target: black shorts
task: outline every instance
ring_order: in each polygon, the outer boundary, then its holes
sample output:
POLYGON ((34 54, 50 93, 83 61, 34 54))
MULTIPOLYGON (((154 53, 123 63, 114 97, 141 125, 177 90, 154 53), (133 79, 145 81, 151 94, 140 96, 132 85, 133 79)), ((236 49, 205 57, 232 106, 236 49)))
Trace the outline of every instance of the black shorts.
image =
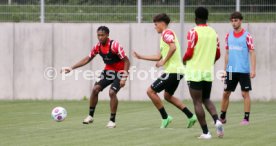
POLYGON ((194 82, 196 81, 187 81, 189 88, 196 90, 202 91, 202 99, 210 99, 211 90, 212 86, 212 82, 204 81, 194 82))
POLYGON ((251 83, 250 74, 248 73, 231 73, 227 72, 227 75, 225 79, 225 84, 224 91, 233 91, 231 92, 235 91, 236 88, 238 83, 240 83, 241 89, 243 91, 248 91, 252 90, 251 83))
POLYGON ((96 85, 100 85, 101 87, 101 91, 111 84, 112 84, 110 89, 115 90, 113 91, 118 92, 120 89, 120 75, 119 73, 114 71, 110 71, 104 70, 101 74, 100 79, 99 81, 94 84, 96 85))
POLYGON ((181 79, 183 78, 183 75, 182 74, 172 73, 166 74, 168 73, 163 73, 165 74, 161 74, 163 75, 157 79, 151 86, 152 90, 153 90, 158 93, 162 91, 162 90, 166 90, 164 91, 167 92, 171 95, 173 95, 177 88, 181 79))

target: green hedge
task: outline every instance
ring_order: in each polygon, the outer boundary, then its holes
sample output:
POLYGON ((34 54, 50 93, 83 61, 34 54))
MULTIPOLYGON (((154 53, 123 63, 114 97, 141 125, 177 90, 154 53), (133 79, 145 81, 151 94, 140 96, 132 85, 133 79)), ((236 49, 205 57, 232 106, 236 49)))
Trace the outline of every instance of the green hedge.
MULTIPOLYGON (((45 18, 46 22, 136 22, 137 9, 135 5, 125 6, 114 6, 110 5, 100 6, 93 5, 89 6, 77 5, 76 6, 72 5, 65 6, 59 5, 46 5, 45 10, 45 18)), ((40 14, 40 5, 0 5, 0 22, 38 22, 40 14)), ((174 22, 179 22, 179 10, 178 6, 143 6, 143 22, 152 22, 152 17, 158 13, 168 13, 174 22)), ((236 7, 230 6, 224 8, 208 7, 210 13, 209 22, 228 22, 230 13, 234 11, 236 7)), ((249 11, 243 13, 245 21, 252 22, 276 22, 276 13, 272 11, 273 12, 265 12, 253 13, 249 11)), ((190 22, 194 21, 194 12, 195 7, 186 7, 185 10, 185 21, 190 22)))

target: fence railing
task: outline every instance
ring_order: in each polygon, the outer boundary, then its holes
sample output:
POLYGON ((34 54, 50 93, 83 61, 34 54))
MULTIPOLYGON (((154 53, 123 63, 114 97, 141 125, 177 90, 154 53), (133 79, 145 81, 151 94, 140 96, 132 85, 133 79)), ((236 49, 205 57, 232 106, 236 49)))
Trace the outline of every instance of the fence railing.
POLYGON ((179 22, 181 18, 180 12, 181 6, 184 7, 184 12, 183 19, 187 22, 194 22, 194 10, 199 6, 204 6, 208 8, 210 12, 209 22, 227 22, 231 12, 238 10, 242 12, 245 18, 245 21, 252 22, 276 22, 276 0, 149 0, 103 0, 105 1, 95 0, 92 1, 86 0, 22 0, 0 0, 0 22, 75 22, 110 22, 114 23, 135 22, 139 23, 152 21, 152 17, 158 13, 168 13, 174 22, 179 22), (180 5, 180 1, 184 1, 184 5, 180 5))

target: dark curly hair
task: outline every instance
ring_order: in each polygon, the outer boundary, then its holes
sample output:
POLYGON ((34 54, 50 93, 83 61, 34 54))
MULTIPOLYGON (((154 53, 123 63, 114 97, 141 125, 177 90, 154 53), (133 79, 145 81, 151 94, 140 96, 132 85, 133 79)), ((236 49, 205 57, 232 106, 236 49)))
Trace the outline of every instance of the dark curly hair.
POLYGON ((106 33, 106 34, 110 34, 108 33, 110 32, 108 27, 104 26, 99 26, 101 27, 98 27, 97 31, 102 31, 106 33))
POLYGON ((168 15, 164 13, 160 13, 162 14, 159 14, 155 16, 154 15, 153 22, 163 22, 167 24, 167 26, 170 22, 170 19, 168 15))
POLYGON ((195 11, 195 15, 197 19, 200 19, 204 21, 207 21, 208 19, 209 12, 208 12, 207 8, 203 7, 198 7, 195 11))
POLYGON ((241 13, 236 11, 237 12, 233 12, 230 16, 230 20, 233 19, 238 19, 242 20, 243 18, 243 17, 241 13))

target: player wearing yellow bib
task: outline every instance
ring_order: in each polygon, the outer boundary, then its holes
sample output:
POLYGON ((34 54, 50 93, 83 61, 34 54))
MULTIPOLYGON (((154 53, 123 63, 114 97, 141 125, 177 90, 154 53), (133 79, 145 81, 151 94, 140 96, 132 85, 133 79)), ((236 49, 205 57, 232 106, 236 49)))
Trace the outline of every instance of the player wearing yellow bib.
POLYGON ((188 128, 192 127, 197 120, 196 116, 190 112, 190 110, 177 98, 173 95, 178 86, 180 81, 183 77, 184 73, 184 67, 182 63, 181 58, 180 46, 177 38, 174 32, 168 29, 168 25, 170 22, 170 18, 165 14, 159 14, 154 17, 153 21, 155 24, 155 28, 157 32, 162 34, 160 41, 160 53, 156 55, 148 56, 141 55, 134 51, 134 56, 138 59, 153 61, 157 61, 156 67, 164 66, 164 74, 159 78, 148 88, 147 93, 149 97, 159 111, 163 119, 160 128, 166 128, 171 121, 172 121, 172 117, 168 115, 159 96, 156 94, 165 89, 164 96, 165 100, 166 100, 181 110, 188 118, 188 128))
POLYGON ((215 125, 217 129, 217 133, 219 137, 223 137, 224 133, 222 123, 218 119, 216 108, 210 98, 212 83, 214 71, 214 64, 216 60, 220 58, 220 52, 218 39, 215 30, 207 25, 208 15, 208 10, 202 7, 198 7, 195 11, 196 18, 195 19, 197 26, 188 33, 188 48, 183 59, 184 64, 186 64, 186 69, 185 78, 188 83, 190 93, 193 100, 196 115, 201 126, 203 132, 199 138, 202 139, 209 139, 212 137, 208 129, 207 124, 205 118, 205 113, 202 104, 204 105, 212 117, 215 125))

